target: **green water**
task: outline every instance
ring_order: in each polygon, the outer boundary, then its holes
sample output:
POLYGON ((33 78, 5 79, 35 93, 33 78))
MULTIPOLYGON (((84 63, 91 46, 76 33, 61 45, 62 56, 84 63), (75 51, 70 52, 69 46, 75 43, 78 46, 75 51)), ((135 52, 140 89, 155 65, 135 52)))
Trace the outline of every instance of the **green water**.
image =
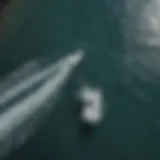
POLYGON ((113 0, 54 0, 27 0, 23 0, 22 7, 17 7, 17 9, 13 9, 6 24, 5 34, 2 38, 0 45, 0 73, 2 77, 25 61, 30 59, 49 54, 53 54, 53 58, 58 58, 73 50, 81 48, 86 51, 85 59, 74 75, 71 79, 61 100, 53 112, 44 125, 30 141, 19 150, 7 157, 8 160, 33 160, 37 159, 42 160, 46 159, 51 160, 79 160, 99 160, 141 160, 160 159, 160 153, 159 151, 160 147, 160 126, 159 91, 158 86, 144 82, 133 76, 130 86, 121 81, 123 76, 128 77, 124 64, 123 57, 127 54, 124 34, 125 26, 122 21, 126 14, 124 6, 125 1, 113 0), (74 97, 76 90, 82 82, 86 82, 94 86, 98 86, 103 89, 105 96, 105 103, 106 115, 103 121, 94 131, 94 135, 88 139, 79 134, 81 129, 77 114, 76 102, 74 97), (136 95, 138 88, 147 94, 148 98, 141 98, 136 95))

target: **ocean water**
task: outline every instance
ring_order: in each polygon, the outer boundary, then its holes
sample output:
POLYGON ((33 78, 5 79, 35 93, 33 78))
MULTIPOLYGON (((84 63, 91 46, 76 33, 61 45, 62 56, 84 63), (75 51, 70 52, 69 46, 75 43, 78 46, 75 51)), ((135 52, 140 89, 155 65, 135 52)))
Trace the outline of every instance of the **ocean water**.
POLYGON ((68 84, 65 91, 57 105, 41 129, 20 149, 14 152, 5 159, 10 160, 33 160, 37 159, 72 160, 91 160, 103 159, 120 160, 154 160, 160 158, 160 137, 160 102, 159 98, 160 92, 159 81, 160 71, 159 56, 159 47, 160 43, 159 38, 159 9, 160 5, 158 0, 153 0, 149 1, 145 0, 140 1, 136 0, 98 0, 54 0, 56 1, 48 0, 15 0, 4 13, 1 30, 0 49, 0 76, 1 78, 26 61, 35 58, 43 56, 52 55, 53 59, 59 58, 77 49, 82 49, 86 52, 84 60, 68 84), (77 104, 75 94, 79 87, 85 83, 98 87, 103 90, 105 98, 105 115, 104 119, 100 125, 94 128, 92 137, 86 137, 81 134, 81 127, 77 112, 77 104))

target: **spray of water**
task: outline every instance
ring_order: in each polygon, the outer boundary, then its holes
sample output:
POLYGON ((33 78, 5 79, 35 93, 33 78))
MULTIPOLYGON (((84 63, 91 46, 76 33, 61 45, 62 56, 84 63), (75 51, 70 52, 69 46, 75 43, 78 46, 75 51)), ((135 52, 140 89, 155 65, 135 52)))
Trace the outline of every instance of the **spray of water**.
POLYGON ((52 65, 42 69, 43 68, 39 66, 41 65, 36 61, 33 61, 31 64, 30 62, 23 66, 22 67, 22 68, 17 71, 14 71, 8 79, 10 80, 2 82, 1 81, 0 92, 0 106, 3 106, 8 102, 12 100, 16 97, 21 94, 25 91, 30 89, 38 82, 47 79, 51 72, 56 72, 57 70, 63 62, 63 60, 61 60, 56 63, 52 65))
POLYGON ((126 36, 126 47, 127 53, 124 60, 125 61, 127 70, 131 73, 131 72, 138 77, 144 81, 149 81, 155 83, 159 83, 158 77, 160 76, 160 38, 160 3, 158 0, 144 1, 146 0, 140 1, 134 1, 128 0, 130 1, 126 1, 126 16, 125 18, 123 28, 124 26, 124 32, 126 36))
MULTIPOLYGON (((10 108, 5 112, 0 115, 0 158, 12 151, 16 147, 21 145, 36 129, 39 123, 39 120, 43 118, 44 114, 49 113, 50 109, 54 107, 53 102, 58 98, 57 94, 62 91, 63 87, 66 83, 69 77, 73 70, 82 59, 83 57, 83 51, 79 51, 66 57, 62 59, 55 64, 51 64, 46 68, 31 76, 32 83, 38 83, 39 79, 44 77, 44 75, 49 77, 36 89, 29 93, 24 97, 11 104, 10 108), (55 73, 55 65, 58 71, 55 73)), ((16 95, 20 93, 19 90, 24 90, 27 88, 23 87, 16 91, 16 95)), ((28 86, 31 82, 27 80, 23 80, 28 86)), ((11 90, 16 89, 16 87, 11 88, 11 90)), ((6 93, 11 93, 8 89, 6 93)), ((1 102, 0 106, 3 104, 1 102)), ((15 85, 18 87, 20 86, 15 85)))

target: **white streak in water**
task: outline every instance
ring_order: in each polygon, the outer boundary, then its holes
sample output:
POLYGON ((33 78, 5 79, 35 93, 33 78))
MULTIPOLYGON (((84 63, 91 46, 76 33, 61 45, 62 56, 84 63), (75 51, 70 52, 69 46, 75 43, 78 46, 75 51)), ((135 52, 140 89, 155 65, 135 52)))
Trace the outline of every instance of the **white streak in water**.
POLYGON ((23 79, 23 81, 18 83, 18 84, 11 87, 7 91, 0 94, 0 106, 5 105, 5 103, 6 103, 19 95, 28 89, 28 90, 35 84, 39 81, 44 80, 48 77, 51 73, 52 72, 56 71, 61 65, 62 64, 64 63, 65 59, 62 59, 60 60, 54 64, 46 68, 31 76, 26 78, 26 80, 23 79))
MULTIPOLYGON (((25 98, 19 101, 11 107, 8 111, 3 113, 0 117, 0 156, 7 153, 12 148, 10 148, 12 144, 12 135, 16 135, 15 134, 20 127, 22 127, 25 122, 36 115, 41 112, 41 111, 47 104, 50 99, 56 99, 57 94, 63 86, 69 77, 69 76, 73 70, 82 59, 83 57, 83 52, 78 52, 73 55, 66 57, 62 64, 61 62, 60 71, 55 76, 51 73, 49 74, 53 75, 38 89, 25 98)), ((54 68, 54 65, 51 66, 54 68)), ((51 69, 50 67, 49 70, 51 69)), ((24 128, 25 130, 25 125, 24 128)))

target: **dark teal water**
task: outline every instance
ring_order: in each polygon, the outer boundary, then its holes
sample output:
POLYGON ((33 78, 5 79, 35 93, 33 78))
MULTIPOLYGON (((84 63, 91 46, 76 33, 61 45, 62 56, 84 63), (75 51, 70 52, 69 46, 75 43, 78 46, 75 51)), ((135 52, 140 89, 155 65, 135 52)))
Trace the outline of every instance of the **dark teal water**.
MULTIPOLYGON (((86 51, 86 56, 82 64, 70 81, 62 98, 53 112, 48 118, 44 125, 30 141, 19 150, 10 155, 6 160, 33 160, 37 159, 42 160, 47 159, 64 160, 91 160, 108 160, 141 160, 160 159, 160 150, 160 116, 159 85, 154 83, 154 81, 145 81, 137 76, 127 69, 125 62, 125 58, 130 52, 141 53, 143 47, 148 54, 155 50, 155 46, 148 49, 141 45, 135 43, 132 46, 132 36, 127 39, 125 33, 130 33, 128 21, 123 21, 127 16, 131 20, 133 29, 136 22, 133 15, 129 17, 126 8, 126 1, 112 0, 54 0, 56 1, 48 0, 23 0, 13 12, 7 17, 11 17, 6 24, 5 34, 2 37, 0 48, 0 73, 2 77, 25 61, 34 58, 49 54, 53 54, 53 58, 58 58, 73 50, 81 48, 86 51), (94 136, 89 139, 80 135, 80 123, 77 116, 77 111, 75 98, 75 93, 77 89, 84 81, 94 86, 98 86, 103 89, 105 96, 105 103, 106 115, 102 123, 95 130, 94 136)), ((141 72, 151 73, 140 68, 141 72)), ((136 11, 132 12, 136 15, 136 11)), ((136 66, 140 66, 138 62, 136 66)))

